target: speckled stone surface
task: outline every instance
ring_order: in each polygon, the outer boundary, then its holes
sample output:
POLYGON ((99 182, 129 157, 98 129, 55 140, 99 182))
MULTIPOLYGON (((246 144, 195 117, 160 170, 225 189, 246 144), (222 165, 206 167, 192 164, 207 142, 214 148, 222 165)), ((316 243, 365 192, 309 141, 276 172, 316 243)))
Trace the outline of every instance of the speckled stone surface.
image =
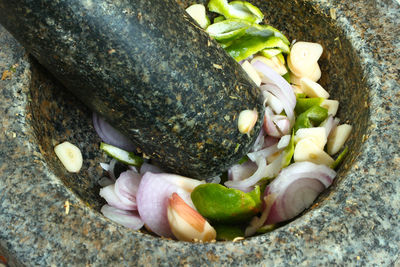
POLYGON ((323 76, 321 82, 341 104, 339 117, 355 126, 349 143, 351 150, 344 165, 340 169, 334 185, 318 199, 317 203, 300 217, 275 231, 238 242, 220 242, 209 244, 187 243, 161 239, 142 232, 134 232, 109 221, 98 212, 103 202, 98 196, 97 179, 103 174, 97 163, 107 158, 97 150, 99 139, 95 136, 88 110, 71 95, 62 90, 54 90, 62 87, 30 58, 16 41, 2 27, 0 31, 0 74, 9 71, 0 82, 1 95, 0 102, 0 253, 8 258, 10 265, 43 266, 82 266, 219 265, 312 266, 324 265, 389 266, 400 264, 400 174, 399 135, 400 79, 399 4, 394 1, 255 1, 263 9, 269 23, 285 32, 290 39, 320 41, 325 49, 321 62, 323 76), (76 175, 68 174, 56 159, 52 149, 54 144, 69 140, 81 147, 85 161, 82 172, 76 175), (72 203, 69 213, 65 213, 64 205, 67 200, 72 203))
POLYGON ((103 117, 132 140, 139 149, 158 162, 163 169, 191 177, 203 179, 217 175, 242 158, 249 150, 257 137, 263 121, 263 100, 256 85, 249 79, 245 72, 206 32, 196 25, 183 9, 174 0, 130 1, 123 0, 59 1, 50 0, 30 1, 21 0, 17 1, 0 1, 0 23, 49 71, 84 103, 103 117), (259 119, 253 131, 247 135, 239 132, 237 128, 239 113, 247 109, 257 111, 259 119))

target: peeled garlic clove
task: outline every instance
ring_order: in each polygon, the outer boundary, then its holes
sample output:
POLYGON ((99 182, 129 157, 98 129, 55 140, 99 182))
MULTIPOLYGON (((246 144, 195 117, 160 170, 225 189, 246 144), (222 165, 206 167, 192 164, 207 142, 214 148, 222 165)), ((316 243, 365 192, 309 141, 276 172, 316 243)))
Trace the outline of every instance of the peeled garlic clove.
POLYGON ((82 167, 83 161, 82 155, 80 149, 74 145, 68 142, 64 142, 54 147, 54 150, 57 156, 60 160, 61 162, 67 170, 67 171, 75 173, 80 171, 81 167, 82 167))
POLYGON ((190 6, 185 10, 204 30, 210 23, 210 21, 206 14, 206 10, 204 5, 200 4, 194 4, 190 6))
POLYGON ((316 146, 317 145, 320 149, 324 149, 325 144, 327 143, 327 138, 326 131, 324 127, 312 127, 310 128, 304 128, 298 129, 295 135, 295 141, 296 143, 303 139, 310 138, 316 146))
POLYGON ((311 72, 305 75, 300 77, 295 74, 292 71, 290 77, 290 81, 291 83, 296 85, 300 85, 300 82, 301 78, 306 77, 315 82, 319 80, 321 77, 321 71, 319 66, 318 63, 315 63, 315 66, 312 68, 315 69, 311 72))
POLYGON ((261 84, 261 79, 259 75, 252 65, 247 61, 244 61, 242 65, 241 65, 244 70, 245 70, 248 75, 254 82, 257 86, 260 86, 261 84))
POLYGON ((258 116, 257 111, 253 110, 244 110, 240 112, 238 119, 238 128, 241 133, 246 134, 250 132, 256 124, 258 116))
POLYGON ((329 93, 319 84, 315 82, 308 78, 304 77, 300 79, 300 86, 302 91, 309 97, 314 97, 329 98, 329 93))
POLYGON ((168 219, 171 230, 174 235, 178 240, 185 241, 196 241, 196 240, 205 242, 215 240, 216 236, 216 232, 214 228, 195 210, 185 203, 181 197, 174 192, 169 200, 169 204, 167 210, 168 219))
POLYGON ((306 42, 296 42, 292 47, 287 59, 289 68, 296 76, 301 77, 308 76, 314 71, 315 65, 322 54, 324 48, 320 44, 316 43, 306 42))
POLYGON ((339 104, 339 101, 335 100, 326 99, 319 105, 322 107, 327 109, 329 115, 335 116, 337 112, 339 104))
POLYGON ((335 154, 341 149, 348 138, 351 132, 352 128, 352 126, 348 124, 343 124, 338 126, 333 130, 328 139, 327 146, 327 150, 330 155, 334 155, 335 154))
POLYGON ((296 144, 293 157, 294 157, 294 161, 297 162, 308 161, 317 164, 322 164, 327 166, 331 166, 334 162, 334 160, 330 157, 328 153, 327 153, 316 145, 311 138, 307 138, 301 140, 296 144))

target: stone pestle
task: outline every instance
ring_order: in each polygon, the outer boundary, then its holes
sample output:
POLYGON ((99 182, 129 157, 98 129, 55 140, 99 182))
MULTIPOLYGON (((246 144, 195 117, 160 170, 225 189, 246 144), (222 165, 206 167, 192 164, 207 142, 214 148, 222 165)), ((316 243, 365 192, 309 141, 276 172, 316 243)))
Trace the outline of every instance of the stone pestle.
POLYGON ((186 12, 173 0, 22 0, 0 0, 0 23, 51 73, 69 90, 91 109, 99 114, 133 141, 137 147, 167 171, 194 178, 203 179, 217 175, 239 160, 249 151, 257 136, 262 124, 263 112, 262 98, 257 87, 235 61, 192 20, 186 12), (238 115, 243 110, 257 110, 258 120, 253 130, 248 135, 238 132, 238 115))

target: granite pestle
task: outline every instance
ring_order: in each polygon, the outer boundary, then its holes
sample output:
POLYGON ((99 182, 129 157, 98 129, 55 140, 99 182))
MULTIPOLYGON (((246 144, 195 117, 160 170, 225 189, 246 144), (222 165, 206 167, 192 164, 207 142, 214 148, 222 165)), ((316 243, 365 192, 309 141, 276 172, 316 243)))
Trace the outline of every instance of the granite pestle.
POLYGON ((49 71, 68 89, 93 111, 99 114, 133 141, 137 147, 166 170, 195 178, 205 178, 215 176, 237 161, 248 152, 256 138, 261 125, 263 114, 262 100, 257 87, 236 62, 203 31, 174 0, 158 1, 108 0, 79 1, 43 0, 38 1, 18 0, 14 1, 0 0, 0 23, 49 71), (247 135, 238 132, 237 121, 239 113, 246 109, 257 110, 259 119, 251 133, 247 135))

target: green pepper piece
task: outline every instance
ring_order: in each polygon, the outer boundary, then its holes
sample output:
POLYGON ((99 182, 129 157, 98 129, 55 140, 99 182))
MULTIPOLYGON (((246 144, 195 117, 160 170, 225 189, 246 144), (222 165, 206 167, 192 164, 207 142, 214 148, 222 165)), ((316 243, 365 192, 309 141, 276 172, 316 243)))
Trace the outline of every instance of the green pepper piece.
POLYGON ((247 30, 247 34, 253 36, 258 36, 267 37, 272 35, 278 38, 282 41, 284 45, 282 45, 283 52, 288 53, 289 53, 289 47, 290 43, 289 41, 284 34, 283 34, 277 29, 269 25, 264 25, 252 24, 252 26, 247 30))
POLYGON ((238 162, 238 164, 241 164, 247 162, 249 159, 247 155, 243 156, 238 162))
POLYGON ((215 23, 207 27, 206 31, 210 34, 209 35, 218 41, 223 42, 231 41, 232 40, 237 39, 245 34, 246 30, 250 25, 252 25, 245 21, 236 19, 229 19, 219 22, 215 23))
POLYGON ((348 152, 348 148, 347 145, 344 149, 338 156, 331 166, 332 169, 336 169, 343 161, 348 152))
POLYGON ((314 127, 318 125, 325 120, 328 116, 328 110, 317 105, 314 105, 298 116, 295 122, 294 129, 296 133, 298 129, 303 128, 307 128, 314 127))
POLYGON ((245 20, 253 23, 258 23, 262 21, 264 16, 262 12, 256 7, 250 3, 245 1, 232 1, 229 5, 227 0, 210 0, 208 4, 209 11, 217 13, 222 15, 226 18, 235 18, 245 20))
MULTIPOLYGON (((267 54, 266 58, 267 56, 268 58, 269 54, 267 51, 265 53, 264 51, 268 49, 277 49, 282 52, 274 56, 276 56, 282 53, 284 53, 288 54, 290 51, 290 50, 289 46, 284 43, 281 38, 275 36, 269 35, 271 36, 266 36, 258 35, 261 37, 269 37, 265 49, 264 48, 261 52, 262 55, 267 54)), ((248 29, 247 28, 246 35, 249 35, 248 33, 248 29)), ((250 36, 258 36, 256 35, 252 35, 250 34, 250 36)), ((285 63, 284 61, 284 57, 283 59, 283 63, 285 63)))
POLYGON ((282 53, 281 53, 277 55, 276 56, 282 64, 285 64, 286 62, 284 57, 282 53))
POLYGON ((121 162, 126 164, 129 165, 140 167, 143 163, 144 161, 142 157, 136 155, 132 152, 129 152, 114 146, 101 142, 100 147, 101 150, 105 151, 105 153, 121 162))
POLYGON ((250 56, 268 47, 274 47, 275 41, 275 37, 271 36, 270 37, 256 36, 250 36, 246 34, 242 37, 233 41, 231 45, 225 50, 234 58, 238 61, 245 59, 250 56))
POLYGON ((290 73, 288 72, 282 76, 289 84, 290 82, 290 73))
POLYGON ((260 196, 261 191, 259 186, 256 186, 254 190, 248 193, 245 193, 239 190, 225 187, 219 184, 213 184, 203 184, 198 186, 192 191, 191 198, 198 212, 206 218, 211 220, 211 221, 231 224, 232 223, 244 222, 248 220, 260 211, 262 204, 260 196))
POLYGON ((282 168, 283 168, 287 167, 290 163, 294 153, 294 147, 295 149, 294 140, 294 131, 292 131, 292 133, 290 141, 288 145, 283 152, 284 153, 282 161, 282 168))
POLYGON ((213 226, 217 233, 217 235, 216 239, 220 241, 230 241, 238 237, 244 237, 245 234, 243 229, 242 228, 242 227, 236 225, 220 224, 214 224, 213 226))
POLYGON ((305 93, 300 93, 296 94, 296 98, 297 102, 300 98, 306 98, 307 97, 305 93))
POLYGON ((304 112, 310 108, 315 105, 320 106, 321 103, 323 102, 324 98, 299 98, 298 100, 297 98, 295 109, 296 114, 300 114, 304 112))
POLYGON ((219 16, 215 17, 213 23, 221 22, 221 21, 225 20, 225 17, 221 15, 222 16, 219 16))
POLYGON ((279 49, 275 48, 268 48, 264 49, 260 52, 264 57, 269 58, 269 59, 282 53, 283 52, 279 49))

